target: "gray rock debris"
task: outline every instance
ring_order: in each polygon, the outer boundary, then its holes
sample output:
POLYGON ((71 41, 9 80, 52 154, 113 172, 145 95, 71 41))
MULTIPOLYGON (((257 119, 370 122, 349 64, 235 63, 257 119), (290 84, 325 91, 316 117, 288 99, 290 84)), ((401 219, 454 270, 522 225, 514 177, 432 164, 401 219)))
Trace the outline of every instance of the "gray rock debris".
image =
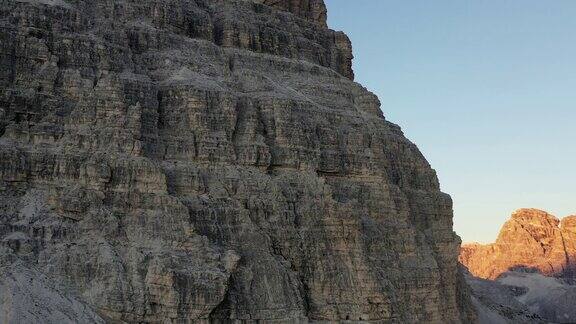
POLYGON ((0 261, 0 323, 13 324, 38 323, 105 323, 105 321, 88 306, 74 297, 64 292, 65 290, 54 286, 53 282, 40 273, 26 267, 22 261, 9 260, 7 256, 9 252, 4 248, 0 248, 3 257, 0 261))

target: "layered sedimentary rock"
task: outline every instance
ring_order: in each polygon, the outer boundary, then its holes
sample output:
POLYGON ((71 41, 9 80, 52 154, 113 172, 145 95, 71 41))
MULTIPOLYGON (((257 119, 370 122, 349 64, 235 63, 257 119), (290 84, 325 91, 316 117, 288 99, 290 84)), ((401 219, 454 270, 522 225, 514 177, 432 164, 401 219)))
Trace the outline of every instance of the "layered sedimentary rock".
MULTIPOLYGON (((70 320, 181 323, 203 320, 367 320, 393 322, 469 322, 475 319, 457 264, 460 241, 452 230, 452 203, 450 197, 440 191, 437 176, 415 146, 405 138, 399 127, 385 120, 375 96, 353 81, 351 44, 345 35, 325 27, 325 7, 321 1, 171 0, 109 0, 1 0, 0 5, 0 237, 3 269, 18 269, 25 277, 3 277, 2 289, 15 296, 11 283, 39 277, 37 287, 21 287, 20 301, 36 291, 55 296, 50 303, 31 304, 28 311, 40 318, 54 309, 73 309, 70 320)), ((5 301, 3 312, 13 312, 5 301)), ((27 320, 12 316, 11 322, 27 320)))
POLYGON ((327 10, 323 0, 246 0, 249 1, 253 1, 257 3, 261 3, 278 9, 288 11, 299 16, 306 18, 327 28, 327 10))
POLYGON ((514 270, 535 271, 545 275, 565 277, 573 277, 576 269, 576 216, 570 216, 561 220, 543 211, 535 209, 522 209, 515 212, 509 221, 504 224, 495 243, 486 245, 476 244, 466 244, 462 246, 459 260, 474 275, 481 278, 494 279, 506 272, 514 270))

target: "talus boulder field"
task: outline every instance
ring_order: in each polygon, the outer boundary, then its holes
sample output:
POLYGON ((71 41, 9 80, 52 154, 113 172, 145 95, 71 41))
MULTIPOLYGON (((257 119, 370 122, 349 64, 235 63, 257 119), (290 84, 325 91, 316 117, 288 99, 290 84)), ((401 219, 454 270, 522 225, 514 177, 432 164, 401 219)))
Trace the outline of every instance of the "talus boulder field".
POLYGON ((466 323, 476 320, 466 286, 458 269, 459 239, 452 229, 452 200, 440 190, 437 176, 415 145, 406 139, 399 127, 384 119, 378 98, 353 80, 351 43, 344 33, 327 29, 325 4, 320 0, 0 0, 0 274, 0 322, 17 323, 40 318, 53 323, 183 323, 236 320, 273 322, 358 320, 391 323, 466 323))
POLYGON ((576 216, 565 217, 561 220, 546 212, 535 209, 521 209, 513 213, 511 218, 503 226, 495 243, 486 245, 476 244, 466 244, 462 246, 459 260, 476 277, 487 279, 495 279, 506 272, 517 270, 540 273, 549 276, 573 278, 576 273, 576 216))

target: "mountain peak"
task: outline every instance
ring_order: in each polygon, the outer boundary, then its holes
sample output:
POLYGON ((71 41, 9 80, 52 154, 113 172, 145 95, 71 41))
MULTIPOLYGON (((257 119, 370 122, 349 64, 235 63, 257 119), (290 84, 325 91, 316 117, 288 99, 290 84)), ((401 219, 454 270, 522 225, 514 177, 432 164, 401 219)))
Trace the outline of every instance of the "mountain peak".
POLYGON ((557 226, 559 225, 560 221, 557 217, 545 211, 539 209, 531 208, 523 208, 515 211, 512 215, 512 219, 521 222, 525 222, 535 224, 539 223, 546 226, 546 225, 557 226))
POLYGON ((560 227, 562 230, 574 233, 576 233, 576 215, 572 215, 563 218, 560 223, 560 227))
POLYGON ((553 215, 538 209, 526 208, 515 211, 510 218, 502 227, 495 243, 483 245, 479 244, 468 244, 462 245, 459 260, 475 276, 487 279, 494 279, 509 271, 520 270, 528 270, 552 276, 571 276, 576 265, 576 216, 571 216, 560 220, 553 215))

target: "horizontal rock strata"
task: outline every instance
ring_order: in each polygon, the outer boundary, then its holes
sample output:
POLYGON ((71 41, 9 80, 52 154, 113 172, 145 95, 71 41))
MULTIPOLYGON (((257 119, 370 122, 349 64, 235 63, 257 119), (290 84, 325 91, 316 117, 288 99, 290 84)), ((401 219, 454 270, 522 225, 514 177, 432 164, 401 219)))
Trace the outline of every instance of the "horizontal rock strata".
MULTIPOLYGON (((415 145, 406 139, 399 127, 385 120, 375 96, 353 81, 351 44, 345 34, 327 29, 323 1, 167 0, 0 0, 0 242, 9 256, 6 268, 19 261, 30 276, 42 276, 41 291, 64 297, 52 299, 64 309, 75 309, 75 318, 90 321, 173 323, 231 319, 275 321, 316 320, 358 320, 451 323, 475 319, 456 263, 460 241, 452 230, 452 203, 450 197, 439 190, 438 178, 415 145), (81 301, 87 308, 77 310, 81 301)), ((40 305, 33 312, 45 314, 40 305)))

